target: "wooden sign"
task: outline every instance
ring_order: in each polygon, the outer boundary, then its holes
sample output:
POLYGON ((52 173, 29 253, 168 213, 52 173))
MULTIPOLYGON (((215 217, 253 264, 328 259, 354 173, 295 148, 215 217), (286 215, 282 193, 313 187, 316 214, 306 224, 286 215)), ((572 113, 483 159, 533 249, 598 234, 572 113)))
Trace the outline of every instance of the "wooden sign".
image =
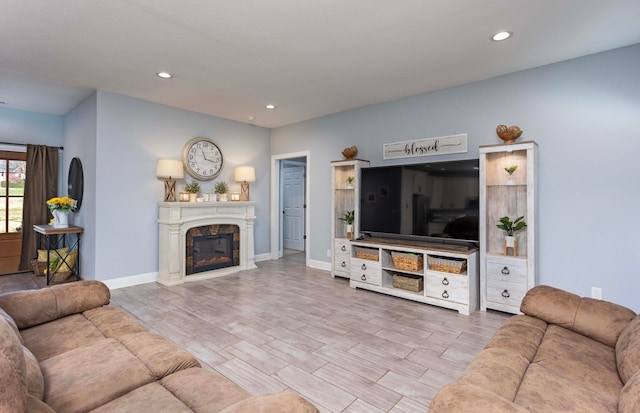
POLYGON ((460 134, 456 135, 392 143, 383 144, 383 159, 393 159, 439 155, 444 154, 463 153, 467 153, 467 134, 460 134))

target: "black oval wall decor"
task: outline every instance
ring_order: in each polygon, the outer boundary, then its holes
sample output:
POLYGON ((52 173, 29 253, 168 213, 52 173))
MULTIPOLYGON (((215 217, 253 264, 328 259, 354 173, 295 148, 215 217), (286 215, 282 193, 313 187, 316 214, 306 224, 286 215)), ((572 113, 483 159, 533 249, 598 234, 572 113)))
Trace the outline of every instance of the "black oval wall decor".
POLYGON ((79 211, 81 206, 83 195, 83 184, 84 186, 83 171, 82 164, 79 158, 74 157, 70 164, 68 178, 68 196, 73 199, 77 200, 77 206, 76 211, 79 211))

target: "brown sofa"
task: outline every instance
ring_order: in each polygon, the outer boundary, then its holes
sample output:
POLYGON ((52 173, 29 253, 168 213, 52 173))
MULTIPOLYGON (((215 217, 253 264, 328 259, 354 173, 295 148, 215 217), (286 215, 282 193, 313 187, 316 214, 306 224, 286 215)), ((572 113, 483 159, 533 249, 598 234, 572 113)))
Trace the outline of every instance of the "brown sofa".
POLYGON ((0 412, 154 412, 294 412, 309 413, 319 411, 301 397, 292 393, 277 393, 251 397, 246 391, 217 373, 202 368, 193 356, 170 341, 150 332, 133 318, 117 308, 109 306, 110 292, 105 285, 97 281, 81 281, 39 290, 23 291, 0 295, 0 412))
POLYGON ((433 399, 429 411, 434 413, 453 412, 564 412, 596 413, 611 412, 628 413, 640 411, 640 317, 629 309, 609 302, 585 298, 548 286, 536 286, 527 293, 521 305, 522 315, 513 316, 506 321, 458 380, 443 387, 433 399))

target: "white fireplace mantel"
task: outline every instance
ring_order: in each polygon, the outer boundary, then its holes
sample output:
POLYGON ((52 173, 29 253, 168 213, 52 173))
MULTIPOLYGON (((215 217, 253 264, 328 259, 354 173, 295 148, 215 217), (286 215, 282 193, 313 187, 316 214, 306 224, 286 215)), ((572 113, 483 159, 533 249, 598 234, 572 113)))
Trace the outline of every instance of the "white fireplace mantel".
POLYGON ((159 213, 159 271, 157 281, 161 284, 169 286, 181 284, 187 281, 194 281, 212 278, 231 274, 241 270, 257 268, 254 261, 254 239, 255 201, 239 202, 166 202, 158 203, 159 213), (186 234, 188 230, 195 227, 220 224, 230 224, 239 226, 240 236, 240 258, 239 265, 185 276, 186 234))

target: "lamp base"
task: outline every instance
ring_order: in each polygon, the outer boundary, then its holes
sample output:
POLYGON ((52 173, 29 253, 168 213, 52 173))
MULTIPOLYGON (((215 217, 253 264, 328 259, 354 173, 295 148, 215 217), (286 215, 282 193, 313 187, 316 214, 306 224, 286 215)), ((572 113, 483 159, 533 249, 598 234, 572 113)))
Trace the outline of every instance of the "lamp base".
POLYGON ((240 201, 249 201, 249 185, 246 181, 242 183, 241 184, 241 190, 240 197, 240 201))
POLYGON ((164 187, 165 189, 164 202, 175 202, 176 200, 176 180, 174 179, 165 179, 164 183, 165 183, 164 187))

